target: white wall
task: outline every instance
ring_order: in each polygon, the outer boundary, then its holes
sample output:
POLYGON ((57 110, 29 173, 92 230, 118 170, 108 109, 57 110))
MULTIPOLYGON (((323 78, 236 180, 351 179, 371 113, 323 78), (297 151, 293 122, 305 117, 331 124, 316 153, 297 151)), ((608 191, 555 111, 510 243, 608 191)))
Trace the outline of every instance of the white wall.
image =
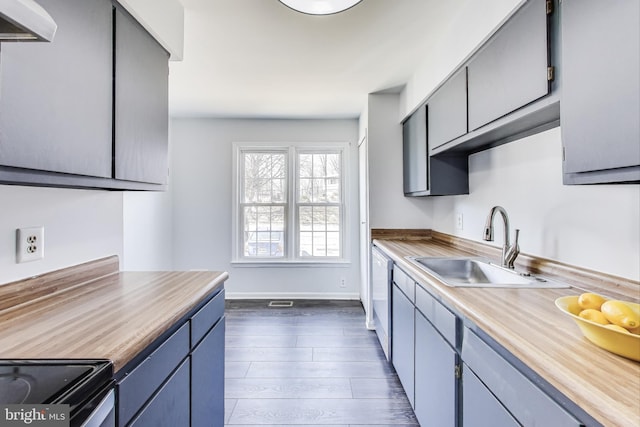
POLYGON ((367 116, 369 173, 369 214, 370 228, 432 228, 432 206, 427 198, 412 198, 404 197, 403 178, 402 126, 398 118, 398 113, 400 98, 399 94, 370 94, 368 100, 367 116))
POLYGON ((167 271, 173 269, 172 199, 170 191, 165 192, 123 192, 123 258, 120 269, 130 271, 167 271))
MULTIPOLYGON (((469 157, 470 176, 470 196, 434 198, 435 220, 434 228, 443 232, 481 241, 485 221, 491 206, 500 205, 507 209, 513 230, 519 227, 521 252, 543 257, 635 280, 640 280, 640 185, 563 186, 562 181, 562 164, 560 127, 473 155, 469 157), (455 230, 454 215, 457 211, 463 214, 464 230, 455 230)), ((501 246, 503 239, 501 220, 497 217, 495 246, 501 246)))
POLYGON ((226 285, 228 297, 273 297, 344 298, 357 299, 359 291, 357 160, 358 124, 357 120, 254 120, 232 119, 172 119, 172 136, 173 234, 174 243, 173 250, 174 268, 178 270, 201 269, 230 271, 230 278, 226 285), (349 255, 351 263, 342 267, 252 267, 231 265, 232 147, 232 142, 257 142, 335 142, 345 141, 350 143, 349 174, 347 201, 349 233, 349 255), (346 288, 339 288, 340 278, 346 278, 346 288))
POLYGON ((123 243, 122 192, 28 187, 18 186, 0 185, 0 284, 3 284, 110 255, 123 256, 123 243), (45 244, 45 259, 19 264, 15 263, 15 229, 30 226, 44 226, 45 244))

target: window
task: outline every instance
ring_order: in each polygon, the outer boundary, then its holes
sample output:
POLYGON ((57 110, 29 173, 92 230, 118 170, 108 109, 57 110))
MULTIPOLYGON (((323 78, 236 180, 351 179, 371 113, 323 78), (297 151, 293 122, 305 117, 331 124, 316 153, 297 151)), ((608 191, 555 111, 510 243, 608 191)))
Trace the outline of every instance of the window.
POLYGON ((344 144, 334 144, 320 148, 300 144, 283 147, 236 144, 235 183, 237 201, 235 219, 235 261, 256 262, 334 262, 344 260, 345 213, 344 200, 345 177, 344 170, 344 144))

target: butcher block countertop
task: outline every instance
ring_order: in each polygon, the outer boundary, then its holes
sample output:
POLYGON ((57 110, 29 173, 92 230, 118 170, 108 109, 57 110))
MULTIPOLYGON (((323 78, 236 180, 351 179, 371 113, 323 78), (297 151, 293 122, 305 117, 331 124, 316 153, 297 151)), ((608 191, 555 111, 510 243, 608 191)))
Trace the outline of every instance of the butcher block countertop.
POLYGON ((0 359, 24 358, 29 359, 111 359, 116 373, 139 353, 209 296, 221 289, 228 276, 227 272, 119 272, 117 256, 103 259, 25 280, 0 286, 0 359))
POLYGON ((445 285, 407 260, 404 256, 484 256, 499 261, 500 249, 434 232, 428 236, 406 239, 397 234, 373 231, 374 244, 381 248, 399 266, 423 287, 462 317, 467 325, 471 321, 536 373, 598 421, 606 426, 640 426, 640 363, 615 355, 596 346, 583 337, 573 319, 558 310, 553 302, 560 296, 578 295, 586 290, 597 292, 609 297, 637 302, 640 295, 640 285, 635 282, 565 265, 552 261, 522 255, 516 269, 540 274, 563 281, 575 287, 559 289, 454 288, 445 285))

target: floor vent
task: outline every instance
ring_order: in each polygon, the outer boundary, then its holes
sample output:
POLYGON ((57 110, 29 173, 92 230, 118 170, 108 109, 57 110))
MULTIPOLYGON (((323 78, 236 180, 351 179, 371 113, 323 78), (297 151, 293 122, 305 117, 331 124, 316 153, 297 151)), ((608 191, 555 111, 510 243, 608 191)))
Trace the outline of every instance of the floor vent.
POLYGON ((268 307, 282 308, 286 308, 293 307, 293 301, 270 301, 268 305, 268 307))

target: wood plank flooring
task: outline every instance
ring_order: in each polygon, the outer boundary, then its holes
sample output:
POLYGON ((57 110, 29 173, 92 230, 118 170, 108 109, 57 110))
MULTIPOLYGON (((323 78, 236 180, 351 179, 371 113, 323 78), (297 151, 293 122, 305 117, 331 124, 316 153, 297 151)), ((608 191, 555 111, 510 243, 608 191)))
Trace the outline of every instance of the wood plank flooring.
POLYGON ((226 350, 225 425, 230 427, 259 426, 389 427, 394 426, 420 427, 393 368, 385 359, 374 332, 366 329, 363 309, 358 301, 295 301, 292 308, 271 308, 266 300, 227 300, 226 305, 226 350))

